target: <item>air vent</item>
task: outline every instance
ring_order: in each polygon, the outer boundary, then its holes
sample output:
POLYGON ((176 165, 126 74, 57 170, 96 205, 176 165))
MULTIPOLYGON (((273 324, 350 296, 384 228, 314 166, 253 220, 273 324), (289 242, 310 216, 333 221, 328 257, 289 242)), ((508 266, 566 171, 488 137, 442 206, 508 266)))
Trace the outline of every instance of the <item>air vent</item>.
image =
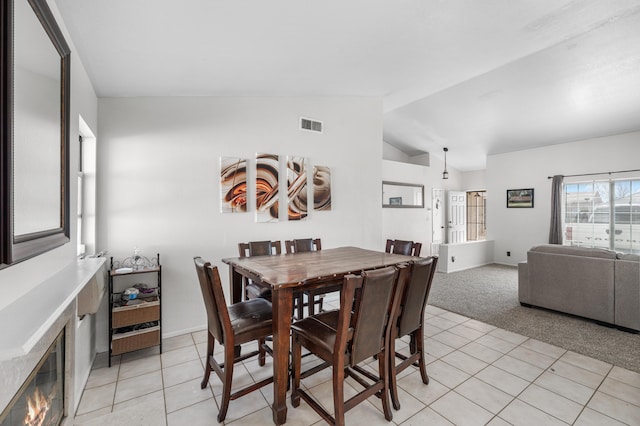
POLYGON ((306 118, 301 117, 300 120, 300 128, 304 130, 307 130, 322 133, 322 122, 313 120, 306 118))

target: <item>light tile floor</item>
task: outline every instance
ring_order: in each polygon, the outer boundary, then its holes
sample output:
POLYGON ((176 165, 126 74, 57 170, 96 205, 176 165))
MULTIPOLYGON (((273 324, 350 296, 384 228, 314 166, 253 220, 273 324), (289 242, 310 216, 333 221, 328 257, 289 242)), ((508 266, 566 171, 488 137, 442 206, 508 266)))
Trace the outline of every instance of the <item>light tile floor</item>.
MULTIPOLYGON (((373 397, 347 413, 346 422, 350 425, 493 425, 640 425, 640 374, 467 318, 429 305, 425 314, 426 332, 425 346, 430 384, 424 385, 416 368, 407 369, 398 379, 401 409, 393 412, 393 422, 389 423, 383 418, 380 401, 373 397)), ((113 358, 113 367, 107 368, 107 354, 100 354, 96 359, 75 417, 75 425, 215 425, 221 388, 215 374, 211 374, 210 387, 200 390, 206 343, 206 332, 202 331, 165 339, 161 356, 156 349, 140 351, 113 358)), ((269 405, 272 400, 272 387, 268 386, 230 403, 226 425, 272 425, 272 414, 269 405)), ((303 385, 326 407, 332 407, 330 369, 304 380, 303 385)), ((271 363, 259 368, 255 358, 237 366, 234 373, 235 385, 242 386, 271 374, 271 363)), ((302 401, 299 408, 288 407, 287 425, 321 425, 325 422, 302 401)), ((344 393, 354 392, 353 382, 348 382, 344 393)), ((315 362, 311 357, 305 357, 306 362, 315 362)))

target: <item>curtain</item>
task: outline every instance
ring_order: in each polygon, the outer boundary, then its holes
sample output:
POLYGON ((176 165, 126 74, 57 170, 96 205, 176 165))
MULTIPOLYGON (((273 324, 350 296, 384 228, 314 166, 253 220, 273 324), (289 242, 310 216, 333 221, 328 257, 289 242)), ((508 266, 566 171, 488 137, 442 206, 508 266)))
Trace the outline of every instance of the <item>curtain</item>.
POLYGON ((563 175, 553 175, 552 186, 551 211, 549 238, 549 244, 562 244, 562 191, 563 175))

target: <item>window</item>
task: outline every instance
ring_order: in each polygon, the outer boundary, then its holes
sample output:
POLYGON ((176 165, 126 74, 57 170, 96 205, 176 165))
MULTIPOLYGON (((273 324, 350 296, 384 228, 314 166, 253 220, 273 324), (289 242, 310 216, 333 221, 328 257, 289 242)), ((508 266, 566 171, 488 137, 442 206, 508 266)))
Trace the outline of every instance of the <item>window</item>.
POLYGON ((477 241, 486 240, 486 191, 470 191, 466 193, 467 207, 467 241, 477 241))
POLYGON ((83 256, 85 253, 85 245, 83 241, 83 197, 84 193, 83 176, 83 140, 82 136, 79 136, 79 160, 77 178, 77 256, 83 256))
POLYGON ((564 244, 578 246, 603 248, 625 253, 640 253, 640 179, 625 179, 623 180, 606 180, 565 184, 563 189, 564 201, 564 244))
POLYGON ((90 256, 96 253, 96 164, 97 154, 96 149, 97 145, 96 138, 93 133, 83 119, 79 116, 79 127, 80 131, 79 148, 79 157, 77 177, 77 214, 76 218, 77 226, 77 236, 76 241, 78 257, 90 256))

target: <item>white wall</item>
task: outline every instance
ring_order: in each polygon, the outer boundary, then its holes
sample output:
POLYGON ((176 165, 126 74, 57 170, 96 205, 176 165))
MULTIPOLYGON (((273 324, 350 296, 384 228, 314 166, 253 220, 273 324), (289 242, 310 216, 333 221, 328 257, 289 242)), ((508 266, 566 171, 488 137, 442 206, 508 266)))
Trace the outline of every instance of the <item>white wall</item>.
MULTIPOLYGON (((99 103, 100 118, 98 152, 98 250, 108 249, 115 258, 130 256, 135 245, 150 256, 160 251, 163 268, 163 333, 165 337, 205 327, 205 311, 193 264, 193 257, 199 255, 218 265, 224 283, 228 283, 228 269, 220 259, 237 256, 238 242, 254 240, 321 237, 324 248, 348 245, 379 248, 381 233, 381 210, 382 104, 379 98, 234 98, 186 97, 173 98, 101 99, 99 103), (308 157, 310 164, 330 166, 332 174, 332 212, 310 212, 308 220, 299 222, 255 223, 254 212, 231 214, 220 214, 219 160, 221 156, 236 156, 249 159, 253 177, 256 152, 308 157), (299 130, 299 116, 313 117, 324 122, 323 134, 299 130)), ((250 186, 249 198, 253 207, 253 186, 250 186)))
MULTIPOLYGON (((70 242, 48 252, 6 268, 0 271, 0 309, 11 304, 51 276, 76 260, 76 243, 77 185, 75 185, 79 151, 78 147, 79 123, 79 118, 81 114, 86 123, 94 132, 97 130, 98 108, 97 98, 95 92, 58 11, 55 1, 48 0, 48 4, 71 50, 71 85, 70 122, 70 206, 69 214, 71 218, 70 225, 70 242)), ((95 353, 92 337, 95 332, 94 319, 88 316, 86 320, 76 332, 75 341, 77 345, 85 348, 83 359, 78 361, 77 368, 73 368, 76 374, 82 378, 86 378, 90 369, 91 362, 95 353)), ((78 404, 83 388, 76 386, 72 397, 74 408, 78 404)), ((38 163, 33 163, 30 167, 39 168, 38 163)))
MULTIPOLYGON (((8 305, 43 281, 48 277, 76 259, 76 221, 72 219, 70 229, 70 242, 46 253, 11 266, 0 271, 0 309, 8 305)), ((81 113, 92 129, 97 129, 97 98, 79 57, 76 54, 73 44, 58 12, 54 1, 50 0, 48 3, 71 49, 71 81, 70 130, 70 166, 71 175, 75 178, 78 161, 78 118, 81 113)), ((75 218, 76 214, 77 190, 76 185, 70 184, 70 217, 75 218)), ((32 164, 32 167, 37 168, 38 164, 32 164)))
POLYGON ((532 246, 546 243, 548 238, 550 214, 551 182, 547 177, 558 174, 565 175, 638 169, 640 165, 640 132, 593 139, 510 153, 489 156, 487 160, 487 239, 495 240, 495 262, 514 265, 526 259, 526 251, 532 246), (534 209, 506 208, 506 189, 535 188, 534 209), (511 256, 507 258, 506 251, 511 251, 511 256))
POLYGON ((486 190, 486 170, 480 170, 476 171, 464 172, 462 174, 462 190, 467 191, 486 190))
POLYGON ((387 181, 418 184, 424 185, 425 205, 424 209, 414 208, 407 209, 393 208, 382 208, 382 233, 381 248, 387 238, 416 241, 423 244, 421 255, 430 255, 431 242, 433 241, 432 226, 432 189, 459 189, 462 181, 462 174, 455 169, 448 167, 450 175, 449 180, 442 180, 443 163, 436 159, 434 166, 430 167, 389 160, 383 160, 383 180, 387 181))
POLYGON ((473 241, 455 244, 441 244, 439 247, 438 271, 448 273, 469 269, 493 263, 494 253, 494 243, 491 239, 481 241, 473 241))

